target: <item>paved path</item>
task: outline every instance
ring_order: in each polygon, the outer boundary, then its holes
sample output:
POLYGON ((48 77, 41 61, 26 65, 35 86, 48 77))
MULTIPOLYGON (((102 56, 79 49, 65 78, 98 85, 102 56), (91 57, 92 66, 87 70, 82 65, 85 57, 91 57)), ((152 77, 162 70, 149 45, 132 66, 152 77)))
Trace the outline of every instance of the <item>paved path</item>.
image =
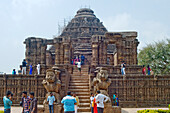
MULTIPOLYGON (((161 109, 168 110, 168 108, 122 108, 122 113, 137 113, 138 110, 151 109, 161 109)), ((21 107, 12 107, 12 112, 10 113, 21 113, 22 109, 21 107)), ((1 107, 0 106, 0 110, 3 110, 5 108, 1 107)))

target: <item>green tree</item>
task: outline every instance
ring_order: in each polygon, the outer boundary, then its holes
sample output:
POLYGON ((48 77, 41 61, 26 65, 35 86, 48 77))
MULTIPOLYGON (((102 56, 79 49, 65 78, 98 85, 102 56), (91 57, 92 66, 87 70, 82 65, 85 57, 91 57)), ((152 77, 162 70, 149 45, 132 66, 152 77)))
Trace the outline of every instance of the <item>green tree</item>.
POLYGON ((155 74, 169 74, 170 72, 170 39, 166 39, 168 40, 152 43, 154 44, 150 44, 145 47, 139 51, 138 57, 138 61, 139 65, 146 65, 144 66, 150 65, 152 72, 153 70, 155 74))

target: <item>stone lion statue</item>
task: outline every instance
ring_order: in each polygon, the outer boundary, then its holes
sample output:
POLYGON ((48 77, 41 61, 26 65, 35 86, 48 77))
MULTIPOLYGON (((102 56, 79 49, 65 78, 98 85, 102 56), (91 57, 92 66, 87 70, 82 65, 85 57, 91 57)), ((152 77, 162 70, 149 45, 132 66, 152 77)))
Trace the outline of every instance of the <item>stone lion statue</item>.
POLYGON ((95 91, 100 90, 102 94, 106 94, 104 95, 109 96, 108 93, 108 87, 110 86, 111 82, 111 81, 108 77, 108 75, 109 77, 108 72, 105 68, 100 67, 96 69, 98 70, 95 72, 97 72, 97 76, 93 79, 94 91, 97 92, 95 91))
POLYGON ((44 102, 45 104, 47 102, 47 98, 50 94, 50 92, 52 92, 56 99, 56 102, 59 103, 60 103, 60 99, 61 101, 59 93, 61 86, 61 82, 57 77, 57 75, 61 72, 57 72, 57 74, 54 73, 56 72, 52 69, 48 69, 46 73, 45 81, 44 79, 42 83, 43 85, 47 91, 49 93, 46 94, 46 98, 44 102))

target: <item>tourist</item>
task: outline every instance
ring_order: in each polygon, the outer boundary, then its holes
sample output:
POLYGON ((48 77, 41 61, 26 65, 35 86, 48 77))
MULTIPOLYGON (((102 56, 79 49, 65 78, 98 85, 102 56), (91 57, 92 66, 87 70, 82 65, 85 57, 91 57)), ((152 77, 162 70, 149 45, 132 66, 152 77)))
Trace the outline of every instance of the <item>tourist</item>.
POLYGON ((124 75, 125 75, 125 65, 124 61, 122 61, 121 68, 121 74, 124 75))
POLYGON ((77 111, 79 107, 79 99, 77 95, 76 97, 76 93, 73 93, 73 97, 75 98, 77 102, 74 106, 75 109, 75 113, 77 113, 77 111))
POLYGON ((117 94, 116 95, 116 105, 119 106, 119 100, 117 94))
POLYGON ((30 104, 31 100, 30 99, 27 95, 27 92, 25 90, 23 93, 22 91, 23 103, 23 109, 22 113, 29 113, 30 109, 30 104))
POLYGON ((81 62, 79 60, 77 63, 77 67, 81 75, 81 62))
POLYGON ((77 63, 78 62, 79 62, 78 56, 76 56, 74 60, 74 63, 72 64, 76 65, 77 63))
POLYGON ((116 91, 113 95, 113 104, 115 107, 116 103, 116 91))
POLYGON ((40 64, 37 64, 37 72, 39 76, 40 74, 40 64))
POLYGON ((77 103, 76 99, 75 98, 71 96, 71 92, 69 90, 67 93, 67 97, 66 95, 62 100, 61 103, 64 104, 64 113, 75 113, 74 105, 78 104, 77 103))
POLYGON ((20 70, 18 70, 18 74, 21 75, 22 73, 22 65, 19 66, 20 70))
POLYGON ((16 73, 15 69, 13 69, 12 74, 12 75, 16 75, 16 73))
POLYGON ((150 75, 151 69, 149 65, 147 66, 148 70, 148 75, 150 75))
POLYGON ((94 103, 94 98, 95 98, 93 93, 91 93, 90 102, 91 100, 91 112, 94 113, 94 104, 93 101, 94 103))
POLYGON ((54 97, 52 92, 51 92, 49 97, 48 95, 47 101, 49 105, 49 113, 54 113, 54 106, 53 106, 55 101, 55 97, 54 97))
POLYGON ((25 58, 22 63, 22 74, 26 75, 26 63, 27 65, 25 58))
POLYGON ((82 66, 84 64, 85 56, 83 55, 81 55, 81 60, 82 66))
POLYGON ((146 75, 146 70, 145 65, 143 65, 142 72, 143 75, 146 75))
POLYGON ((37 113, 37 100, 34 96, 34 92, 31 92, 30 95, 31 102, 30 105, 30 112, 28 113, 37 113))
POLYGON ((29 74, 32 75, 33 68, 31 63, 29 66, 29 74))
POLYGON ((102 95, 98 89, 97 93, 97 97, 96 95, 95 100, 97 104, 97 109, 98 113, 103 113, 104 109, 104 102, 107 102, 109 99, 109 97, 108 97, 103 94, 102 95))
POLYGON ((74 59, 72 57, 71 62, 72 66, 74 63, 74 59))
POLYGON ((95 97, 92 105, 93 107, 93 113, 98 113, 97 109, 97 105, 95 97))
POLYGON ((4 113, 11 113, 11 109, 12 101, 12 95, 11 91, 7 91, 6 94, 7 95, 3 97, 4 109, 4 113))

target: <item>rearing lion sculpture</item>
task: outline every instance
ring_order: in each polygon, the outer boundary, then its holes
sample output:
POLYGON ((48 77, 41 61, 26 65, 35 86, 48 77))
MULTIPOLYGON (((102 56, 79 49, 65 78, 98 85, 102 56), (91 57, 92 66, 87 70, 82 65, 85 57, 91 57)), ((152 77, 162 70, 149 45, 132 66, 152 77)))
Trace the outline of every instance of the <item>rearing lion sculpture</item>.
POLYGON ((95 87, 94 89, 95 93, 97 90, 100 90, 102 94, 104 94, 108 96, 109 96, 108 93, 108 87, 110 86, 111 82, 111 80, 107 77, 109 76, 107 70, 104 68, 101 67, 97 68, 97 69, 96 73, 97 71, 97 76, 93 79, 93 83, 95 87))

